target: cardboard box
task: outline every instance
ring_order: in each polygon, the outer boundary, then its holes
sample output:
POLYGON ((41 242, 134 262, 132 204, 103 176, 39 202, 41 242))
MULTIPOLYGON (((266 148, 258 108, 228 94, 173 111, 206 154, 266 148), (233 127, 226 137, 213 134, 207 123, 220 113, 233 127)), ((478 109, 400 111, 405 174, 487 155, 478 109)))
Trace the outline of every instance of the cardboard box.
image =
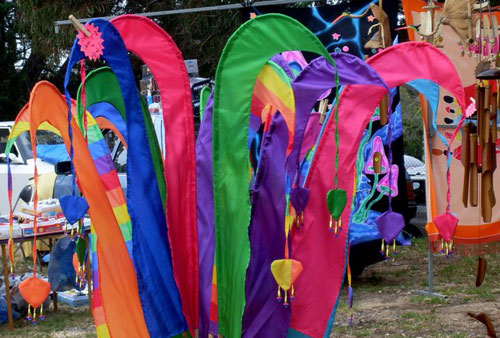
MULTIPOLYGON (((37 235, 42 235, 51 233, 55 233, 62 232, 66 222, 64 218, 58 218, 51 220, 43 221, 39 221, 37 227, 37 235)), ((30 222, 25 224, 20 225, 24 237, 34 236, 33 228, 33 224, 34 223, 30 222)))

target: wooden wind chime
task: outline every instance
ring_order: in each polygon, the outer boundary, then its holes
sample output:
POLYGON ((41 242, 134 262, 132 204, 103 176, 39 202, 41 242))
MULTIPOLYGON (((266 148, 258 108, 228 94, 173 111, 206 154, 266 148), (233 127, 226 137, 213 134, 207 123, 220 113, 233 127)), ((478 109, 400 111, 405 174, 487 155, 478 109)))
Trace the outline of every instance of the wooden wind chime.
POLYGON ((469 5, 467 9, 469 40, 469 55, 474 54, 477 64, 475 72, 477 81, 475 92, 475 113, 468 116, 470 120, 462 129, 461 161, 464 166, 464 183, 462 195, 462 200, 465 207, 471 206, 476 208, 480 203, 481 216, 484 222, 491 222, 492 216, 492 209, 496 203, 493 180, 493 174, 497 166, 496 159, 497 122, 498 93, 492 89, 491 80, 500 80, 499 59, 499 42, 498 23, 496 17, 491 15, 491 10, 488 2, 481 2, 476 4, 469 5), (479 19, 475 17, 473 11, 477 11, 479 19), (483 15, 483 9, 487 8, 488 12, 483 15), (479 175, 481 175, 481 181, 479 190, 479 175), (475 34, 472 33, 472 27, 475 27, 475 34))
POLYGON ((462 194, 462 200, 465 207, 469 205, 476 208, 479 204, 479 189, 481 196, 480 206, 481 208, 481 215, 484 222, 491 222, 492 214, 492 209, 496 203, 493 180, 493 174, 497 166, 496 159, 497 117, 497 106, 498 92, 491 93, 491 85, 488 83, 481 83, 476 86, 476 112, 473 116, 477 123, 470 122, 463 126, 462 133, 461 160, 464 167, 464 182, 462 194), (480 189, 479 188, 479 174, 481 176, 480 189))

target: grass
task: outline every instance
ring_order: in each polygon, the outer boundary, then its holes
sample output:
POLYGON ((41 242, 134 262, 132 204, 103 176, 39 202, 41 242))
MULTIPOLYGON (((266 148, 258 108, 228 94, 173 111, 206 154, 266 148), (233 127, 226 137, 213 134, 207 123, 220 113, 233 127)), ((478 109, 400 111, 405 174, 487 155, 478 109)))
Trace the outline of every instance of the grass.
MULTIPOLYGON (((48 310, 44 309, 45 321, 38 321, 38 325, 34 325, 23 318, 14 321, 14 330, 9 332, 7 323, 0 324, 0 337, 24 337, 37 338, 60 337, 91 338, 97 337, 93 320, 89 310, 88 306, 74 308, 59 301, 58 306, 58 311, 54 313, 52 302, 48 310)), ((32 268, 27 268, 24 262, 20 257, 16 257, 15 268, 17 272, 31 271, 32 268)), ((42 265, 41 275, 47 275, 47 265, 42 265)), ((27 261, 31 263, 31 257, 27 261)))
POLYGON ((14 330, 9 332, 7 324, 0 325, 0 337, 24 337, 37 338, 60 337, 69 337, 90 338, 96 337, 93 321, 88 309, 88 307, 73 308, 64 304, 59 303, 58 311, 55 312, 50 309, 45 313, 46 317, 44 321, 35 326, 23 319, 18 320, 14 322, 14 330))

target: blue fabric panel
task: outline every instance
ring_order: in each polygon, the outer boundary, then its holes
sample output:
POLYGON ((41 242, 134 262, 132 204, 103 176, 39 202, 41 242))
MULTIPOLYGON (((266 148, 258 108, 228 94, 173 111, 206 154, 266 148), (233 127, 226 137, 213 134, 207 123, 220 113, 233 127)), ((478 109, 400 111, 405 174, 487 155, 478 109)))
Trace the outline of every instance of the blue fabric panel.
MULTIPOLYGON (((166 219, 160 194, 158 188, 139 99, 139 96, 127 51, 118 32, 111 23, 102 19, 95 19, 90 22, 97 26, 102 35, 104 42, 104 59, 111 68, 117 77, 125 104, 128 136, 135 141, 128 144, 127 162, 127 205, 133 228, 133 259, 137 275, 139 291, 142 307, 149 333, 153 337, 171 337, 187 330, 186 322, 182 312, 179 293, 173 276, 171 255, 167 233, 166 219)), ((85 58, 78 45, 78 40, 75 40, 71 53, 65 80, 65 94, 69 106, 70 98, 67 88, 72 69, 78 61, 85 58)))
POLYGON ((91 114, 94 118, 101 117, 105 118, 111 122, 118 130, 122 135, 124 139, 128 142, 128 138, 127 127, 125 122, 119 112, 113 105, 107 102, 100 102, 94 104, 87 108, 87 109, 91 114))

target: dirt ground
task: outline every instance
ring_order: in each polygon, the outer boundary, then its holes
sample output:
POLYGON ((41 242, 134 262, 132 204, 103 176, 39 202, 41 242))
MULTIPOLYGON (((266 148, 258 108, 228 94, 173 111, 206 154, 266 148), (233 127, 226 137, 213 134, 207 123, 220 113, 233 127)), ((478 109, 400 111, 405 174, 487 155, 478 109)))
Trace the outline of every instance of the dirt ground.
POLYGON ((480 288, 475 288, 475 280, 477 264, 477 257, 452 257, 450 260, 439 254, 433 255, 435 292, 441 294, 447 298, 422 296, 414 291, 421 290, 428 290, 427 275, 427 246, 426 239, 419 239, 410 247, 401 249, 399 254, 394 259, 367 267, 358 280, 353 281, 354 297, 353 313, 354 317, 354 324, 351 328, 348 322, 349 314, 346 288, 343 290, 332 337, 486 337, 486 330, 483 324, 468 316, 466 312, 487 313, 496 327, 500 332, 500 306, 499 302, 500 286, 498 282, 500 259, 495 255, 486 256, 488 269, 484 283, 480 288))

